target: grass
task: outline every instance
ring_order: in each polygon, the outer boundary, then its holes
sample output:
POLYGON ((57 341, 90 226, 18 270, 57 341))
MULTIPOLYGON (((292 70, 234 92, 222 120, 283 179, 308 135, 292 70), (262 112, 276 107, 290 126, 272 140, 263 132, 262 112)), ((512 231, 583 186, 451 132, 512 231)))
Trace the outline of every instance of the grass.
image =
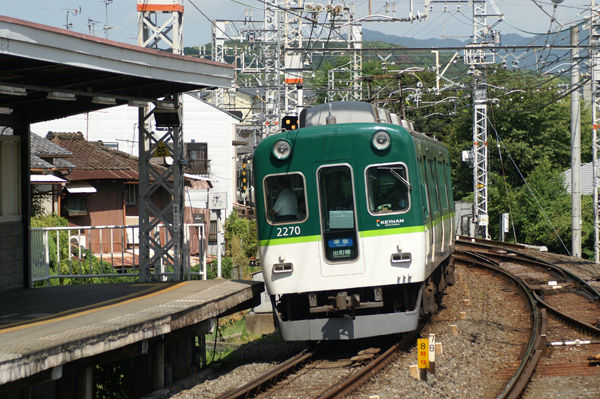
POLYGON ((244 316, 247 312, 240 312, 219 320, 218 325, 214 327, 214 332, 205 335, 206 339, 207 360, 209 365, 215 362, 224 360, 241 345, 260 339, 263 335, 258 335, 250 334, 246 329, 246 325, 244 316), (217 343, 215 348, 215 338, 217 343))

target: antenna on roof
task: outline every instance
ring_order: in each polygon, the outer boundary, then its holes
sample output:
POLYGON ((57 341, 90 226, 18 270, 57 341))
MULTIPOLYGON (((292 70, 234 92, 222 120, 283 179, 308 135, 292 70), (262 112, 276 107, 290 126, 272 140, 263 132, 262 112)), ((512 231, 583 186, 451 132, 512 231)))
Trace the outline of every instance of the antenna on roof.
POLYGON ((68 30, 72 28, 73 24, 69 21, 69 16, 70 14, 74 16, 75 16, 81 13, 81 6, 79 6, 79 7, 75 9, 63 8, 43 7, 46 9, 51 9, 64 11, 66 14, 66 22, 63 26, 68 30))
POLYGON ((88 18, 88 30, 90 35, 95 35, 95 26, 98 24, 102 22, 100 21, 94 20, 90 18, 88 18))
POLYGON ((119 28, 116 26, 110 26, 108 23, 108 6, 112 4, 114 0, 100 0, 104 3, 105 7, 105 23, 102 29, 103 29, 106 38, 108 38, 108 32, 112 29, 119 28))

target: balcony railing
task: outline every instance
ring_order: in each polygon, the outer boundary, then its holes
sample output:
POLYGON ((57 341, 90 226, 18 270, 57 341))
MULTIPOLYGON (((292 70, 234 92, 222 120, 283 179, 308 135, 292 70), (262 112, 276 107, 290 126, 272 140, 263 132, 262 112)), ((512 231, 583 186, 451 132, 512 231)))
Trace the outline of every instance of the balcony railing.
MULTIPOLYGON (((95 282, 101 279, 103 283, 108 278, 138 280, 140 271, 139 236, 139 225, 116 226, 109 226, 31 227, 31 271, 32 281, 38 285, 42 282, 46 283, 54 279, 73 279, 95 282)), ((206 279, 206 236, 203 222, 193 224, 185 224, 184 243, 184 260, 183 271, 184 279, 206 279)), ((158 240, 167 236, 165 227, 160 225, 155 228, 153 235, 158 240)), ((160 273, 168 278, 169 273, 160 273)))

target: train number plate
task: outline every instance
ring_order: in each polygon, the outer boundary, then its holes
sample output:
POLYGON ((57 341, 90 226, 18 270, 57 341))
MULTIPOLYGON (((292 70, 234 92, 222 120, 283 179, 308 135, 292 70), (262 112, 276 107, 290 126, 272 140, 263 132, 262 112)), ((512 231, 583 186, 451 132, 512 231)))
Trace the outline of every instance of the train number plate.
POLYGON ((280 227, 276 228, 277 233, 277 237, 285 237, 296 236, 300 235, 301 231, 301 230, 300 226, 292 226, 290 227, 280 227))

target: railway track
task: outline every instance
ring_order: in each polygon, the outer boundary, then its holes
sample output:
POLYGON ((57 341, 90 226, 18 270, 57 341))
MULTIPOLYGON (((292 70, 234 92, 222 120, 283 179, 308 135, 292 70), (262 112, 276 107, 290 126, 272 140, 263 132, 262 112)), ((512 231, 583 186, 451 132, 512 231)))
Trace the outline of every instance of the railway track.
MULTIPOLYGON (((409 368, 416 363, 416 335, 394 348, 371 342, 369 346, 379 348, 381 354, 373 357, 381 360, 380 365, 390 361, 388 366, 379 367, 367 357, 355 363, 351 360, 361 349, 348 342, 328 349, 313 348, 297 357, 298 362, 285 372, 273 370, 257 379, 260 383, 246 383, 259 372, 248 373, 248 379, 237 377, 245 374, 243 366, 235 378, 244 388, 222 394, 223 390, 215 389, 215 395, 182 393, 176 398, 215 397, 296 398, 345 397, 352 399, 363 399, 373 396, 382 399, 409 398, 430 399, 442 397, 453 398, 559 398, 600 398, 600 362, 592 357, 600 353, 600 337, 597 332, 600 311, 597 291, 586 286, 598 273, 589 262, 566 257, 560 258, 560 265, 569 267, 555 267, 554 254, 536 252, 521 246, 504 246, 499 243, 459 240, 454 258, 457 272, 457 283, 449 289, 438 311, 419 334, 435 333, 437 342, 443 343, 443 353, 436 363, 436 374, 429 376, 427 381, 419 381, 409 376, 409 368), (388 350, 392 354, 387 361, 383 353, 388 350)), ((220 385, 227 385, 228 373, 220 385)))
POLYGON ((521 287, 522 292, 528 297, 532 311, 532 325, 530 338, 519 365, 498 398, 534 397, 551 397, 560 383, 560 376, 570 379, 575 375, 600 375, 594 356, 600 352, 600 294, 582 278, 572 271, 540 259, 525 252, 523 247, 468 239, 457 240, 456 251, 454 255, 455 264, 489 268, 510 278, 521 287))
POLYGON ((407 349, 415 343, 417 332, 404 335, 393 343, 388 340, 378 340, 382 347, 372 347, 364 348, 364 343, 359 347, 352 345, 343 349, 344 353, 339 352, 340 343, 323 343, 303 351, 244 385, 219 395, 217 399, 233 399, 253 397, 260 398, 295 397, 323 399, 341 398, 375 374, 391 362, 399 351, 407 349))

